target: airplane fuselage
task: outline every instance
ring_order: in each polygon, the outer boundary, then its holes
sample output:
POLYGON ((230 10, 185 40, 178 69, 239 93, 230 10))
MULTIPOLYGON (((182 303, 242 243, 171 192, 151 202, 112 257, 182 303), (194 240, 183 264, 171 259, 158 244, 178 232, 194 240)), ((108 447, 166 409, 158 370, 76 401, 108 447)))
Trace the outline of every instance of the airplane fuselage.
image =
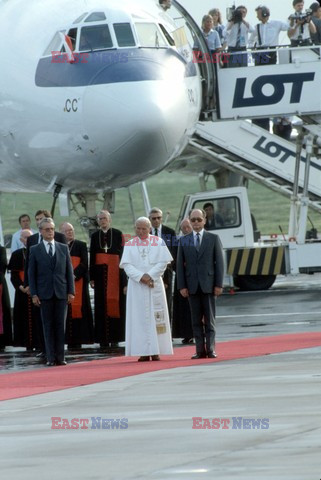
POLYGON ((109 191, 137 182, 160 170, 182 151, 194 129, 201 107, 201 85, 197 66, 183 57, 175 47, 167 42, 166 33, 175 30, 175 26, 154 0, 141 0, 137 2, 115 2, 111 0, 73 0, 67 5, 60 0, 28 0, 12 0, 0 5, 0 40, 2 47, 2 74, 0 78, 0 191, 49 191, 58 183, 65 192, 109 191), (72 38, 73 48, 69 54, 63 38, 72 38), (86 12, 96 12, 101 14, 89 18, 86 12), (136 10, 132 3, 140 4, 142 10, 136 10), (149 30, 154 34, 150 40, 149 30))

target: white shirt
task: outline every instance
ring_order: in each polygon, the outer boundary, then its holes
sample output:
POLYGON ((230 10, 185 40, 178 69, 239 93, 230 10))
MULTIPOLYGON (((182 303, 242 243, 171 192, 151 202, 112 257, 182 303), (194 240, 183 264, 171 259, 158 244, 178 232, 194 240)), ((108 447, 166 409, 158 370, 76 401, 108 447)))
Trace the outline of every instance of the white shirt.
POLYGON ((158 230, 157 231, 157 236, 160 237, 162 236, 162 225, 161 225, 156 229, 157 228, 155 227, 151 227, 151 234, 154 235, 155 235, 155 230, 158 230))
POLYGON ((257 24, 249 40, 249 44, 251 47, 255 46, 279 46, 279 35, 281 31, 288 31, 290 27, 288 23, 276 20, 272 20, 264 23, 257 24), (261 38, 261 42, 260 44, 258 33, 258 28, 259 28, 261 38))
POLYGON ((196 245, 197 241, 197 235, 199 234, 200 241, 200 245, 201 245, 204 232, 204 229, 203 229, 199 232, 195 232, 193 229, 193 235, 194 245, 196 245))
POLYGON ((221 43, 219 35, 217 31, 215 30, 210 30, 210 31, 206 33, 203 30, 202 32, 205 39, 207 43, 210 50, 215 50, 219 48, 221 48, 221 43))
MULTIPOLYGON (((46 251, 49 255, 49 242, 45 240, 43 240, 44 245, 46 249, 46 251)), ((54 256, 55 253, 55 241, 53 240, 50 242, 52 246, 52 252, 54 256)))
POLYGON ((229 28, 230 23, 227 25, 226 32, 226 40, 228 47, 236 47, 239 29, 240 29, 240 47, 246 47, 248 44, 248 35, 254 31, 254 26, 253 28, 250 24, 248 29, 244 23, 235 23, 229 28))

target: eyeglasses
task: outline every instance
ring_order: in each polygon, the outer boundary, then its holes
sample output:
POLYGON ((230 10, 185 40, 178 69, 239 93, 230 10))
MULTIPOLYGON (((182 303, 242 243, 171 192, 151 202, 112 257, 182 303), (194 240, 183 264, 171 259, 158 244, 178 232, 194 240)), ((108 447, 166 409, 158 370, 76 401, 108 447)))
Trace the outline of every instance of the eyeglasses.
POLYGON ((158 220, 162 219, 162 216, 159 216, 155 217, 151 217, 151 220, 158 220))
POLYGON ((197 218, 191 218, 190 221, 194 223, 194 222, 198 221, 196 222, 200 222, 204 221, 204 219, 199 217, 195 217, 197 218))

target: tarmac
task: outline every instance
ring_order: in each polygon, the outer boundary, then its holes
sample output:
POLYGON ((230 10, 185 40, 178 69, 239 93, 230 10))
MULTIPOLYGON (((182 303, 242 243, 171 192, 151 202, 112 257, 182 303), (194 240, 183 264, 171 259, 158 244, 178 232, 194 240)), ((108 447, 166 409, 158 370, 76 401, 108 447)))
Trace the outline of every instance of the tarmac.
MULTIPOLYGON (((46 479, 169 480, 200 480, 204 479, 237 480, 312 480, 321 478, 320 446, 321 432, 321 394, 320 347, 276 354, 153 372, 75 388, 0 402, 0 459, 1 477, 16 480, 46 479), (71 426, 71 419, 79 419, 73 424, 89 428, 55 428, 59 426, 71 426)), ((281 279, 271 290, 264 292, 226 294, 218 300, 217 341, 225 341, 286 333, 321 332, 321 275, 301 276, 299 280, 281 279)), ((19 361, 4 372, 20 370, 19 361)), ((69 361, 89 360, 94 351, 82 359, 70 357, 69 361)), ((0 355, 19 357, 19 352, 7 352, 0 355)), ((46 368, 41 365, 34 365, 27 368, 46 368)))

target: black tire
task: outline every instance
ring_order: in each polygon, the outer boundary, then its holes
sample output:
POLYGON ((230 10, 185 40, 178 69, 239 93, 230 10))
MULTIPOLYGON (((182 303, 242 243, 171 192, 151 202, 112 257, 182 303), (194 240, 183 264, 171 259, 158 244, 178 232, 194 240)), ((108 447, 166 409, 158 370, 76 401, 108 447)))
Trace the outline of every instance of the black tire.
POLYGON ((254 276, 248 275, 234 276, 234 285, 243 291, 251 291, 266 290, 270 288, 273 284, 276 278, 276 275, 252 275, 254 276))

